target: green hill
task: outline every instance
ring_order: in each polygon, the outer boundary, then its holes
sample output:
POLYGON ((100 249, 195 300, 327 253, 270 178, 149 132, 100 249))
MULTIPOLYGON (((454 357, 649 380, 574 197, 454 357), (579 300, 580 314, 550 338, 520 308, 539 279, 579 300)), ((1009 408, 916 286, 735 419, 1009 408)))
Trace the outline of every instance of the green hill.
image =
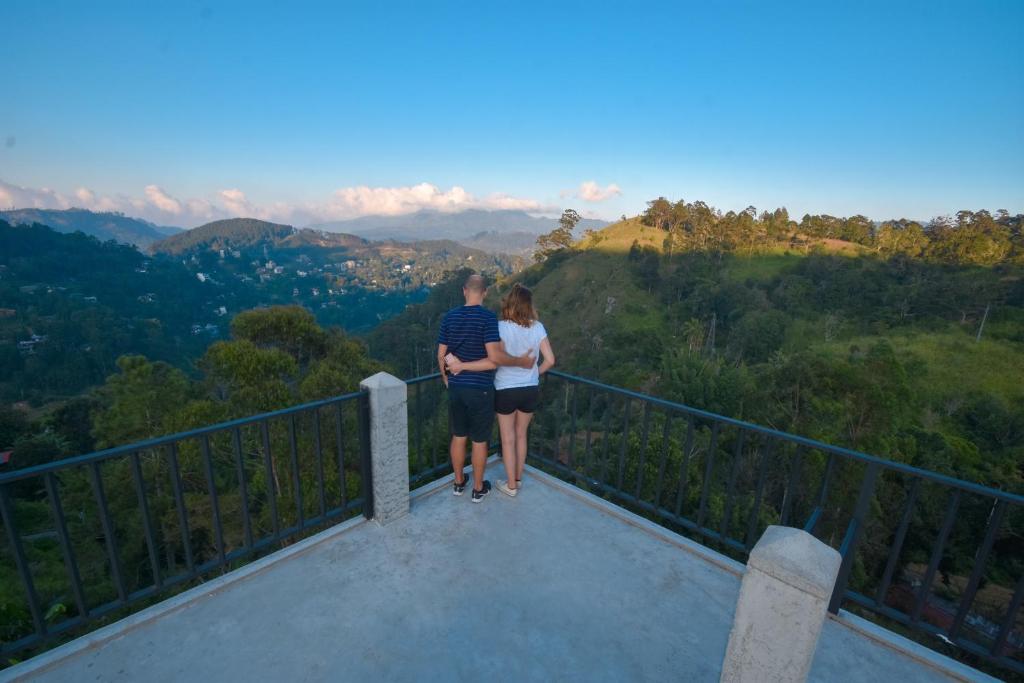
MULTIPOLYGON (((633 219, 616 223, 491 288, 487 304, 497 311, 501 295, 516 280, 531 286, 540 318, 547 327, 562 369, 702 408, 1000 486, 1020 488, 1024 473, 1024 271, 1017 265, 977 266, 878 256, 865 246, 831 238, 799 237, 745 252, 719 250, 666 252, 665 232, 633 219)), ((369 336, 371 353, 408 375, 432 371, 437 326, 445 311, 461 302, 458 280, 435 290, 428 301, 383 324, 369 336)))
POLYGON ((276 243, 287 238, 297 231, 289 225, 277 224, 250 218, 234 218, 215 221, 171 236, 153 245, 153 251, 173 255, 196 249, 205 249, 212 250, 248 247, 267 242, 276 243))

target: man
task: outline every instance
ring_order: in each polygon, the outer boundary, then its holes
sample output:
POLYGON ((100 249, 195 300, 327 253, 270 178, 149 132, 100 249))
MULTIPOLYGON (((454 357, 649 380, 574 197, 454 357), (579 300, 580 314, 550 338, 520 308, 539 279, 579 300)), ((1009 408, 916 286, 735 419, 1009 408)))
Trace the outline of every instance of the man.
POLYGON ((532 367, 534 359, 528 354, 518 357, 509 356, 502 349, 496 315, 481 305, 487 290, 481 275, 473 274, 466 281, 463 288, 465 305, 448 312, 442 321, 439 333, 437 358, 443 381, 448 389, 452 436, 450 444, 450 455, 455 476, 454 495, 462 496, 467 482, 464 472, 467 440, 472 442, 472 463, 474 480, 471 498, 473 503, 480 503, 492 487, 484 478, 488 446, 494 419, 494 371, 463 371, 456 375, 449 375, 446 367, 445 356, 450 353, 466 363, 486 358, 498 365, 532 367))

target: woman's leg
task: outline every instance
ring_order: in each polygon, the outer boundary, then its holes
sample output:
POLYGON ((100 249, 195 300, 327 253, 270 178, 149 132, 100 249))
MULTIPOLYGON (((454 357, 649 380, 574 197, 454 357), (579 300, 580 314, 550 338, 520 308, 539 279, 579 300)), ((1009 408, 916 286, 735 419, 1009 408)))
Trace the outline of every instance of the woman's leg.
POLYGON ((515 462, 515 478, 517 481, 522 479, 523 472, 526 460, 528 441, 528 428, 534 413, 526 413, 519 411, 514 412, 515 424, 514 430, 515 436, 516 455, 515 462))
POLYGON ((511 489, 516 487, 516 452, 515 429, 516 413, 505 414, 497 413, 502 450, 502 458, 505 468, 508 481, 508 485, 511 489))

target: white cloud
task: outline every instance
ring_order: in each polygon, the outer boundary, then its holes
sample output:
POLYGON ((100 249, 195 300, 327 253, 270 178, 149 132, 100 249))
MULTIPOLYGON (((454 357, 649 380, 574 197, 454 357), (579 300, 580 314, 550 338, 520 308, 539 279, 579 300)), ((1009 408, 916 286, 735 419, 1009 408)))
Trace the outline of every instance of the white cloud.
POLYGON ((410 213, 427 208, 443 211, 455 211, 471 207, 474 198, 461 187, 453 186, 449 191, 443 191, 436 186, 429 183, 421 183, 415 186, 399 187, 375 187, 361 186, 342 188, 334 192, 331 200, 326 207, 329 212, 340 218, 364 215, 398 215, 410 213))
POLYGON ((497 192, 478 198, 459 185, 445 190, 426 182, 410 186, 386 187, 353 186, 338 189, 322 201, 297 204, 285 202, 255 203, 239 188, 220 189, 207 197, 177 198, 156 184, 145 185, 141 196, 103 196, 86 187, 78 187, 69 197, 48 188, 37 189, 21 187, 0 181, 0 208, 39 208, 64 209, 75 206, 96 211, 115 211, 161 224, 190 227, 226 217, 251 217, 297 225, 304 225, 369 215, 403 215, 426 209, 452 213, 470 209, 513 209, 541 213, 558 212, 558 207, 532 199, 497 192))
POLYGON ((252 206, 242 191, 238 189, 228 189, 219 191, 218 195, 223 205, 230 212, 242 216, 252 216, 255 212, 252 206))
POLYGON ((182 210, 180 202, 169 195, 156 185, 147 185, 145 188, 145 194, 150 203, 160 210, 175 215, 181 214, 182 210))
POLYGON ((435 185, 425 182, 413 186, 397 187, 377 187, 359 186, 342 188, 334 192, 330 202, 324 207, 309 207, 310 212, 334 219, 350 218, 365 215, 403 215, 426 209, 444 212, 456 212, 468 209, 517 209, 531 211, 549 210, 550 208, 533 199, 514 197, 504 193, 494 193, 479 199, 458 185, 444 191, 435 185))
POLYGON ((595 181, 584 181, 579 187, 576 194, 577 197, 585 201, 592 202, 601 202, 616 196, 621 195, 622 191, 618 185, 613 183, 602 189, 595 181))
POLYGON ((66 197, 55 191, 48 188, 26 188, 0 181, 0 208, 58 208, 63 209, 71 207, 71 203, 66 197))

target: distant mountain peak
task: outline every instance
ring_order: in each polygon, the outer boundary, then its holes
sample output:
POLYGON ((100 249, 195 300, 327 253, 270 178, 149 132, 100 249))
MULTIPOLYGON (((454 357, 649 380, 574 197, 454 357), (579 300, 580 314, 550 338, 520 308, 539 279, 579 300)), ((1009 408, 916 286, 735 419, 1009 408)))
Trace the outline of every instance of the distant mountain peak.
MULTIPOLYGON (((532 215, 520 209, 497 210, 471 209, 453 213, 429 209, 424 209, 413 213, 396 216, 371 215, 347 220, 313 225, 308 227, 334 232, 344 232, 375 240, 391 239, 405 241, 411 241, 444 239, 465 243, 473 242, 473 246, 481 247, 479 240, 489 234, 510 235, 514 234, 517 245, 524 240, 524 235, 536 236, 550 231, 559 224, 557 218, 532 215)), ((577 228, 581 231, 589 228, 598 229, 604 227, 608 222, 592 219, 584 219, 577 228)))

